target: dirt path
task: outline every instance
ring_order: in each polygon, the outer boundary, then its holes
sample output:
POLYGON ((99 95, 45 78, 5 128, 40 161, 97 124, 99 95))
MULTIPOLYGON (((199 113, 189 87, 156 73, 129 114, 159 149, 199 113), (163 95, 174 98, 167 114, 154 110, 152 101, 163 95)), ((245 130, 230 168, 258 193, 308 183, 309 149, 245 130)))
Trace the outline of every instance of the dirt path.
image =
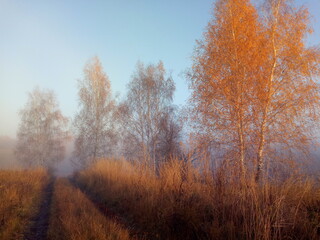
MULTIPOLYGON (((48 237, 48 232, 50 220, 51 215, 51 208, 52 202, 55 186, 57 179, 52 179, 43 191, 42 199, 39 207, 38 212, 31 220, 31 227, 25 232, 23 240, 47 240, 49 236, 48 237)), ((109 207, 99 199, 94 197, 93 195, 86 191, 75 183, 74 181, 70 180, 71 185, 76 189, 80 190, 88 200, 93 204, 92 207, 96 208, 105 218, 110 220, 118 225, 122 228, 127 230, 129 234, 131 239, 148 239, 145 233, 138 229, 132 221, 122 214, 115 210, 109 207)), ((77 205, 76 203, 73 204, 77 205)))
POLYGON ((40 206, 38 214, 33 218, 31 219, 32 223, 31 228, 26 232, 24 240, 46 240, 47 238, 47 232, 49 224, 50 213, 50 209, 52 198, 53 192, 54 180, 51 180, 44 190, 43 195, 42 201, 40 206))

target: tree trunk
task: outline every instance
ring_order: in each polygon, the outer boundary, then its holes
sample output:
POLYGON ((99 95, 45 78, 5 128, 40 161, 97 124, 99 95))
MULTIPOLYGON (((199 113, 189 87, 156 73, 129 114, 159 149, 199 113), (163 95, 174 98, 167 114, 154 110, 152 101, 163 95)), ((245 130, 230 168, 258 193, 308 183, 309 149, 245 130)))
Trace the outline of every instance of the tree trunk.
POLYGON ((266 101, 263 113, 263 117, 260 130, 260 137, 256 163, 256 172, 255 181, 258 182, 260 181, 262 174, 264 161, 263 160, 263 156, 265 144, 265 139, 266 129, 268 114, 272 96, 273 95, 272 88, 274 78, 275 70, 276 66, 277 68, 277 50, 275 42, 275 31, 277 26, 278 18, 278 14, 280 5, 280 1, 279 1, 274 11, 276 16, 274 25, 272 27, 272 36, 273 58, 273 62, 268 83, 268 91, 266 99, 265 98, 266 101))
MULTIPOLYGON (((238 76, 239 70, 237 47, 237 42, 236 35, 233 22, 232 23, 232 34, 234 45, 235 62, 236 64, 235 76, 237 79, 237 104, 236 109, 237 113, 237 117, 238 125, 237 123, 238 134, 238 138, 239 144, 238 142, 239 154, 239 160, 240 176, 241 180, 245 180, 245 145, 244 141, 243 120, 243 108, 242 83, 238 76)), ((233 17, 232 8, 229 8, 229 12, 232 19, 233 17)))

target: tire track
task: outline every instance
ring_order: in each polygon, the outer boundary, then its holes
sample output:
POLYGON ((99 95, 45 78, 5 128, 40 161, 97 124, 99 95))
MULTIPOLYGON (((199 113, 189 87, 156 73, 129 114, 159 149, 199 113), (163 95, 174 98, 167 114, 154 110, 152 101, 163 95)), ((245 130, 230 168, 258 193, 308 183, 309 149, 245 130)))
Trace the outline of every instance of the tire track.
POLYGON ((47 186, 45 188, 43 192, 43 195, 40 207, 38 213, 31 220, 32 223, 31 226, 25 235, 24 240, 46 240, 47 238, 47 232, 49 224, 50 214, 50 208, 52 200, 54 184, 55 180, 51 180, 47 186))

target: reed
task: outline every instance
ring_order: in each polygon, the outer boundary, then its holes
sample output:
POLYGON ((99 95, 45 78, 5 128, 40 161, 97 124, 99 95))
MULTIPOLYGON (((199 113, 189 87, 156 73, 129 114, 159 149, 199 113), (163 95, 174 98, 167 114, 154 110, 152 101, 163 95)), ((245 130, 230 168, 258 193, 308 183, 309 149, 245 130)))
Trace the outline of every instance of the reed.
POLYGON ((175 160, 165 164, 161 167, 159 175, 154 174, 150 169, 122 160, 115 160, 110 159, 99 161, 91 167, 76 174, 74 179, 89 192, 100 199, 108 205, 117 209, 133 220, 141 231, 145 231, 151 239, 320 239, 320 188, 313 180, 302 177, 292 177, 282 181, 267 182, 263 184, 259 184, 249 181, 245 184, 240 184, 235 181, 228 181, 227 176, 222 174, 205 173, 199 169, 183 162, 175 160))

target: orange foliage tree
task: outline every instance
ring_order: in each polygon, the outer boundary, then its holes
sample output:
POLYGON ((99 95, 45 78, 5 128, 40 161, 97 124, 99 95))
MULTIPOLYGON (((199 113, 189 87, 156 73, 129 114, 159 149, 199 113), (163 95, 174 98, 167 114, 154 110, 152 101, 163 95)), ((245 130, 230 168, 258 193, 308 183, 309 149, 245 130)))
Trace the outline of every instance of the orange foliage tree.
POLYGON ((84 69, 84 75, 83 79, 79 80, 79 111, 76 115, 73 124, 74 124, 75 146, 74 157, 77 161, 74 162, 84 166, 85 166, 95 161, 100 158, 111 156, 116 145, 117 141, 113 116, 115 108, 115 103, 112 96, 110 80, 104 71, 101 63, 98 57, 94 57, 88 61, 84 69))
POLYGON ((306 8, 297 9, 287 0, 266 0, 260 12, 247 0, 220 0, 215 3, 214 17, 208 25, 203 40, 199 41, 194 55, 192 69, 189 76, 192 93, 190 101, 192 107, 191 116, 194 121, 198 135, 214 144, 222 157, 232 163, 236 170, 242 178, 246 177, 248 170, 255 175, 257 182, 261 177, 265 162, 275 156, 279 150, 307 149, 312 139, 312 131, 319 117, 318 107, 320 102, 319 87, 314 78, 320 73, 319 49, 306 47, 304 43, 304 37, 312 31, 308 25, 309 14, 306 8))

